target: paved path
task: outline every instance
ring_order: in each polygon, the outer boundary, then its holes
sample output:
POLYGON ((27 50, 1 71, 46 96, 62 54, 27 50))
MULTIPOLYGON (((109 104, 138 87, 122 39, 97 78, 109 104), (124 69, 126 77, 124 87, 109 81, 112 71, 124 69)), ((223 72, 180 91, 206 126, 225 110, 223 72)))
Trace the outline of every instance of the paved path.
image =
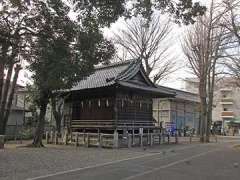
POLYGON ((75 180, 144 180, 177 180, 181 179, 188 180, 227 180, 225 179, 234 180, 240 180, 240 151, 233 148, 233 145, 240 142, 235 139, 233 140, 228 140, 221 143, 203 145, 199 144, 195 145, 190 145, 182 147, 177 147, 171 150, 142 155, 120 160, 105 163, 86 167, 69 170, 33 178, 30 180, 64 180, 68 179, 75 180))

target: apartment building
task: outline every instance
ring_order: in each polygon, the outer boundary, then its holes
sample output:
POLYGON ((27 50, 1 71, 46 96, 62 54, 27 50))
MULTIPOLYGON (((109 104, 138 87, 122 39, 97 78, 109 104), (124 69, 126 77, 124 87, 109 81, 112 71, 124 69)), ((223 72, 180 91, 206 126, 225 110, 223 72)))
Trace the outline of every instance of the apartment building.
MULTIPOLYGON (((217 83, 216 81, 214 96, 213 111, 212 120, 213 118, 213 125, 217 128, 219 132, 230 135, 240 134, 239 132, 240 126, 240 89, 236 84, 235 80, 231 78, 227 77, 228 78, 217 79, 217 83)), ((185 80, 185 89, 189 90, 193 92, 197 92, 198 90, 198 81, 194 78, 189 78, 185 80)))

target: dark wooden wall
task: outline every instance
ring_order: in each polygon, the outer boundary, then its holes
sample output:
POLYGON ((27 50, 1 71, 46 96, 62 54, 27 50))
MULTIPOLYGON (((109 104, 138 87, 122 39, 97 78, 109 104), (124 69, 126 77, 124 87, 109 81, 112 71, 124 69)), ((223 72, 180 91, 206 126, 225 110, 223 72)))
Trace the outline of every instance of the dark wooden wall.
POLYGON ((114 100, 116 100, 112 97, 108 97, 110 98, 103 98, 87 99, 79 101, 74 101, 72 105, 72 119, 75 120, 109 120, 114 119, 114 100))
POLYGON ((153 124, 152 111, 152 99, 149 97, 144 96, 135 94, 134 95, 126 94, 119 94, 117 97, 117 117, 116 115, 117 123, 118 125, 129 126, 152 126, 153 124))
POLYGON ((84 94, 77 94, 72 95, 70 99, 68 99, 68 103, 71 104, 71 120, 70 125, 73 130, 77 130, 85 128, 94 128, 92 129, 101 128, 122 128, 127 126, 134 127, 141 126, 139 127, 148 126, 154 126, 154 123, 152 115, 152 99, 150 95, 142 94, 135 90, 123 89, 119 87, 115 89, 101 89, 95 92, 91 92, 89 91, 84 94))

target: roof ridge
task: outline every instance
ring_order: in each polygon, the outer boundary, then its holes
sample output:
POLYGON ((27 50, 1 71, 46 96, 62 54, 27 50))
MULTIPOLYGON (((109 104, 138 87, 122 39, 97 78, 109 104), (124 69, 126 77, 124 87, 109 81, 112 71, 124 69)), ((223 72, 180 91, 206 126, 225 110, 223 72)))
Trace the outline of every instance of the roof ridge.
POLYGON ((104 69, 113 67, 118 66, 120 66, 132 63, 132 62, 136 60, 132 59, 129 59, 129 60, 122 61, 111 63, 107 65, 101 65, 94 68, 96 70, 104 69))
POLYGON ((129 72, 133 72, 135 69, 139 64, 138 62, 140 61, 136 60, 132 60, 128 67, 120 73, 118 75, 116 78, 116 79, 121 80, 128 78, 129 75, 129 72), (127 74, 128 76, 126 76, 127 74))

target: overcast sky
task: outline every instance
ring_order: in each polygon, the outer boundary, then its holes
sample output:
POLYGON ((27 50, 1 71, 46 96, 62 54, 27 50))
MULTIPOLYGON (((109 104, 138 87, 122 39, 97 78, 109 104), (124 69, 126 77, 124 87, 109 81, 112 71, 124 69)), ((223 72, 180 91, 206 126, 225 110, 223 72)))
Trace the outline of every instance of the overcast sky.
MULTIPOLYGON (((183 39, 184 35, 184 33, 189 26, 179 25, 173 24, 173 29, 170 35, 171 35, 172 53, 176 56, 179 68, 176 72, 172 73, 168 79, 161 82, 160 81, 160 85, 168 86, 173 88, 180 89, 184 89, 184 82, 183 80, 188 77, 193 77, 193 75, 190 71, 186 66, 187 64, 186 60, 182 51, 181 43, 183 39)), ((114 33, 117 33, 120 28, 121 30, 124 26, 124 19, 120 18, 116 23, 112 24, 110 28, 105 28, 104 31, 104 36, 110 39, 114 36, 114 33)), ((212 1, 208 0, 193 0, 195 1, 199 1, 204 5, 208 6, 208 4, 212 1)))
MULTIPOLYGON (((186 60, 182 51, 181 43, 184 36, 184 31, 188 28, 190 28, 188 26, 173 24, 172 31, 170 34, 171 38, 171 43, 172 48, 171 49, 172 53, 176 58, 177 63, 178 61, 178 70, 170 75, 167 79, 160 82, 160 85, 168 86, 173 88, 180 89, 184 89, 184 81, 183 81, 186 77, 190 77, 194 76, 190 73, 190 71, 186 66, 186 60)), ((120 18, 116 23, 112 24, 110 28, 105 28, 103 31, 106 38, 110 39, 114 37, 114 33, 117 33, 120 29, 124 28, 124 19, 120 18)), ((206 0, 201 0, 201 3, 206 4, 206 0)), ((163 17, 164 19, 164 15, 160 15, 163 17)))
MULTIPOLYGON (((178 89, 183 89, 184 85, 183 80, 187 77, 191 77, 193 76, 190 72, 188 68, 186 66, 186 61, 182 52, 181 43, 181 41, 184 35, 184 31, 189 27, 184 26, 180 26, 175 24, 174 23, 173 28, 171 35, 172 53, 176 56, 179 67, 181 67, 178 71, 174 72, 168 79, 159 84, 163 85, 178 89)), ((122 28, 124 20, 121 17, 116 23, 112 24, 110 28, 104 28, 103 33, 104 31, 104 36, 110 39, 113 37, 113 33, 118 31, 118 30, 122 28)), ((18 82, 23 85, 24 85, 28 82, 29 82, 30 73, 24 70, 23 69, 20 73, 20 77, 18 82)), ((210 1, 208 0, 200 0, 201 4, 205 4, 210 1)))

